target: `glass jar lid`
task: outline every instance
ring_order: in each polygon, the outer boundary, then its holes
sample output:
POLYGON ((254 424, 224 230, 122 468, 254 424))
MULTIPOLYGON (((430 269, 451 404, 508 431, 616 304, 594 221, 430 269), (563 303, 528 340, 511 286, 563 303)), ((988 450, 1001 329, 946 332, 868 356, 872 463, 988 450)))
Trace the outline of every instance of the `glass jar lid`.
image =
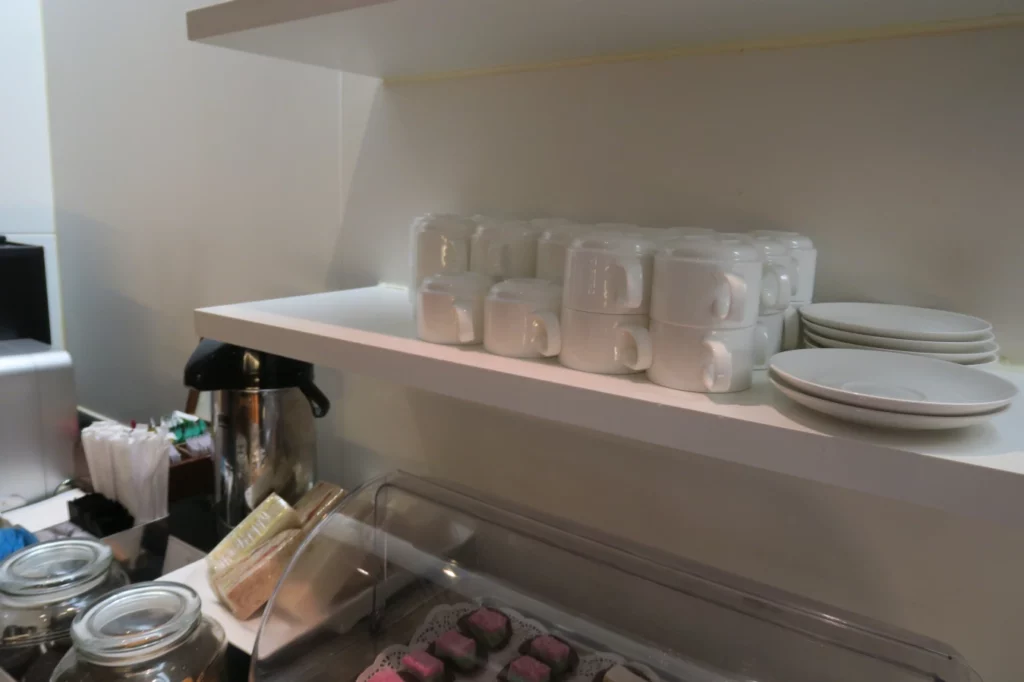
POLYGON ((180 645, 196 628, 202 619, 200 598, 196 592, 187 586, 168 582, 151 582, 127 586, 108 594, 76 617, 71 628, 71 636, 79 657, 97 665, 117 665, 147 661, 160 656, 180 645))
POLYGON ((40 543, 20 550, 0 563, 0 593, 5 601, 21 605, 44 604, 69 598, 88 591, 105 578, 113 560, 112 550, 106 545, 96 541, 81 539, 61 539, 40 543))

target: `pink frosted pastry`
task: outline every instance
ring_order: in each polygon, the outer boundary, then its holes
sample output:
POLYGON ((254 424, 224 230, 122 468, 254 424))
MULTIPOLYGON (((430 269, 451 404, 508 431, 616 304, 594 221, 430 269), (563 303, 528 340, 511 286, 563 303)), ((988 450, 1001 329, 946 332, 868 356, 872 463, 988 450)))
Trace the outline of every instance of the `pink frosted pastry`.
POLYGON ((551 682, 551 669, 543 663, 529 656, 520 656, 509 663, 499 674, 498 679, 504 682, 551 682))
POLYGON ((409 653, 402 657, 401 662, 404 671, 411 673, 419 682, 442 682, 445 676, 445 670, 443 662, 425 651, 417 650, 409 653))
POLYGON ((450 663, 461 672, 470 672, 476 669, 480 663, 477 651, 478 646, 475 640, 462 634, 456 630, 451 630, 442 634, 434 643, 430 651, 435 656, 450 663))
POLYGON ((458 622, 459 629, 474 639, 487 650, 499 650, 507 646, 512 634, 511 624, 507 616, 497 610, 484 607, 462 617, 458 622))
POLYGON ((558 638, 550 635, 541 635, 525 642, 520 649, 521 654, 532 656, 550 667, 554 677, 558 677, 574 669, 578 662, 578 655, 569 644, 558 638))

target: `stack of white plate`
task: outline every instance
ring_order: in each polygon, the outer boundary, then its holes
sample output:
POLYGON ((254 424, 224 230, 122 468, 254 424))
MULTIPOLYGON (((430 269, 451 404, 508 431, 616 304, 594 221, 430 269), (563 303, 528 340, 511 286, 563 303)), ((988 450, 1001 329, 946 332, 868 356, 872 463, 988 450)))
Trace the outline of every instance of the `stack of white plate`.
POLYGON ((888 351, 938 359, 965 365, 981 366, 997 364, 999 347, 995 342, 991 324, 980 318, 939 310, 887 304, 867 303, 820 303, 803 306, 800 311, 804 347, 888 351))
POLYGON ((872 426, 902 429, 929 430, 958 428, 981 423, 1007 410, 1018 391, 1014 384, 996 375, 940 360, 879 351, 832 349, 804 349, 781 353, 772 357, 769 368, 769 378, 778 390, 792 400, 810 409, 848 421, 872 426))

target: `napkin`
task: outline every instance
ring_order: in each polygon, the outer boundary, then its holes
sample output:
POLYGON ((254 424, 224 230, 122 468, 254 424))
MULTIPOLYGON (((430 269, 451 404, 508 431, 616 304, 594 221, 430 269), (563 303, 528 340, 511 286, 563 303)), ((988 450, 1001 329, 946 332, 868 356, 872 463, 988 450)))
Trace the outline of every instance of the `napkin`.
POLYGON ((94 489, 109 499, 119 501, 134 518, 136 525, 167 516, 167 490, 173 438, 166 427, 149 428, 140 426, 133 428, 114 422, 98 422, 82 430, 82 441, 94 489))

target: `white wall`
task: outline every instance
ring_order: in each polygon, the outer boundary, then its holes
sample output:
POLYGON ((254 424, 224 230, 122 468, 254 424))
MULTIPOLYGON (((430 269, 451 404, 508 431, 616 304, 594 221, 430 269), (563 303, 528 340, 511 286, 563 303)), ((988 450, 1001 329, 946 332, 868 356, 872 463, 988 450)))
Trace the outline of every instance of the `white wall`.
POLYGON ((880 300, 959 310, 991 319, 1006 355, 1024 362, 1024 321, 1015 293, 1024 286, 1019 254, 1024 252, 1024 138, 1021 121, 1024 114, 1024 32, 1018 28, 951 36, 603 66, 383 88, 376 100, 358 160, 344 221, 345 237, 337 256, 337 270, 353 280, 407 281, 406 226, 411 217, 428 209, 562 214, 583 220, 624 220, 655 225, 692 224, 740 228, 781 227, 808 233, 819 247, 818 300, 880 300))
MULTIPOLYGON (((705 222, 794 226, 812 233, 822 249, 822 295, 878 297, 946 305, 989 315, 1015 354, 1023 349, 1009 288, 1022 284, 1011 254, 1021 246, 1022 176, 1020 69, 1024 48, 1021 31, 778 53, 754 54, 529 74, 378 90, 373 80, 344 78, 340 133, 334 75, 183 42, 182 13, 192 2, 139 3, 134 0, 47 0, 45 13, 52 109, 58 231, 63 241, 69 335, 84 405, 123 419, 161 413, 181 403, 181 365, 194 344, 190 311, 197 306, 405 278, 405 230, 411 216, 429 209, 495 210, 649 222, 705 222)), ((989 682, 1015 681, 1024 663, 1018 642, 1024 634, 1024 548, 1021 532, 673 451, 645 447, 354 376, 321 372, 319 380, 336 405, 321 429, 321 467, 325 476, 350 485, 397 466, 447 477, 942 639, 961 649, 989 682)))
POLYGON ((44 7, 57 230, 61 243, 67 345, 74 358, 81 405, 118 418, 144 420, 184 405, 183 366, 196 342, 191 310, 207 305, 323 289, 338 236, 338 74, 186 42, 184 14, 203 0, 140 2, 133 0, 45 0, 44 7))
POLYGON ((53 199, 42 20, 40 0, 6 0, 0 3, 0 235, 12 235, 15 241, 43 247, 45 263, 51 335, 51 344, 61 349, 64 345, 62 320, 57 238, 54 232, 53 199))
MULTIPOLYGON (((360 144, 345 146, 344 223, 330 278, 335 287, 407 281, 406 228, 412 216, 428 210, 493 211, 648 223, 787 227, 810 233, 819 247, 819 298, 883 300, 951 308, 991 318, 1008 355, 1024 360, 1024 321, 1014 293, 1023 288, 1024 210, 1024 87, 1024 31, 1017 29, 926 39, 604 66, 381 88, 346 77, 343 122, 366 121, 360 144)), ((347 483, 393 467, 423 470, 675 551, 701 561, 947 641, 962 651, 988 681, 1015 681, 1024 667, 1019 641, 1024 635, 1024 547, 1022 531, 969 521, 951 515, 689 455, 615 440, 362 378, 324 376, 338 416, 325 427, 324 469, 347 483)))
POLYGON ((0 234, 25 233, 50 233, 54 232, 49 138, 47 127, 47 109, 43 46, 43 34, 39 0, 4 0, 0 5, 0 234))

